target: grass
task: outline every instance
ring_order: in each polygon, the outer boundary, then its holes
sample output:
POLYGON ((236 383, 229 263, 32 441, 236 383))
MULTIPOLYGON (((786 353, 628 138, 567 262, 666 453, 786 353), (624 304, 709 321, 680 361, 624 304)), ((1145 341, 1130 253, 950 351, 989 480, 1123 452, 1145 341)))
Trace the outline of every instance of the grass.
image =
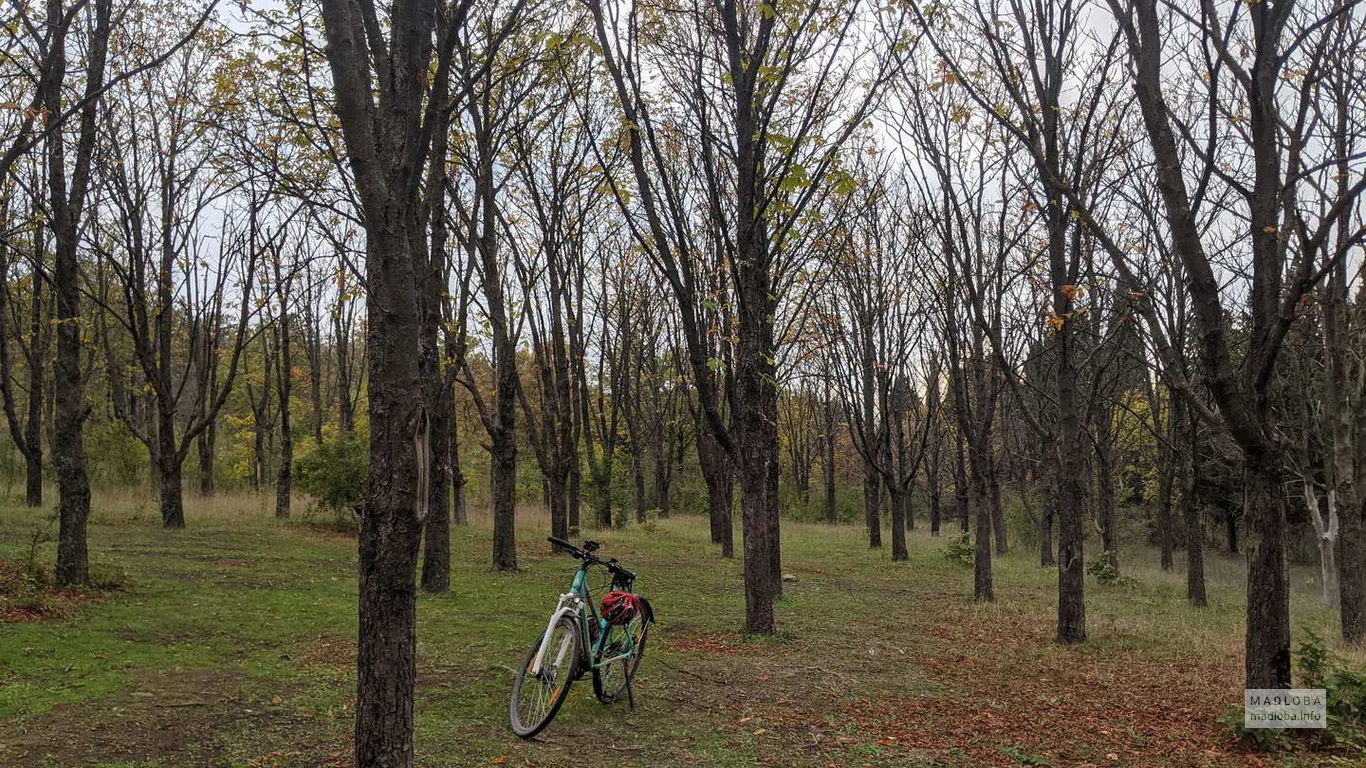
MULTIPOLYGON (((1339 764, 1330 756, 1250 754, 1215 719, 1241 700, 1242 591, 1239 560, 1210 556, 1210 608, 1187 607, 1181 573, 1160 573, 1149 551, 1122 552, 1126 586, 1087 585, 1089 642, 1070 649, 1052 644, 1055 576, 1026 548, 996 561, 996 603, 971 602, 971 570, 942 556, 945 540, 913 532, 908 563, 890 563, 886 552, 868 551, 861 529, 790 523, 783 527, 784 570, 797 576, 778 605, 779 635, 760 639, 739 633, 744 611, 740 562, 722 560, 710 546, 704 521, 684 517, 644 528, 592 533, 607 553, 634 567, 660 618, 639 681, 638 708, 598 705, 586 680, 575 688, 555 723, 535 742, 519 742, 505 724, 511 676, 572 572, 571 560, 548 553, 546 519, 532 510, 518 521, 520 574, 491 574, 489 532, 481 523, 454 531, 452 592, 420 596, 416 758, 420 766, 581 765, 587 752, 623 765, 961 766, 1014 765, 1214 766, 1339 764)), ((322 766, 350 764, 356 620, 355 540, 270 516, 273 499, 237 494, 188 502, 186 531, 162 531, 154 503, 136 494, 99 495, 91 527, 92 561, 102 570, 125 574, 126 586, 69 616, 0 625, 0 764, 7 766, 322 766)), ((0 506, 0 560, 23 560, 49 513, 0 506)), ((1334 619, 1299 573, 1292 607, 1297 637, 1304 627, 1334 638, 1334 619)), ((45 543, 36 555, 50 562, 53 544, 45 543)))

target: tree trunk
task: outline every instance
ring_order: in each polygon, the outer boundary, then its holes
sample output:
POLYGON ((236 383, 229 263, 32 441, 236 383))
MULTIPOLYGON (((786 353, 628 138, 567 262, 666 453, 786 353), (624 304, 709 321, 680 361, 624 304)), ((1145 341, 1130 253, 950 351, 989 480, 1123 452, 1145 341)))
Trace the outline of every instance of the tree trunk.
MULTIPOLYGON (((738 115, 737 212, 736 216, 738 263, 735 269, 739 312, 735 364, 734 456, 740 473, 747 631, 766 635, 775 631, 774 601, 781 591, 779 560, 779 531, 777 490, 779 445, 777 427, 776 347, 773 320, 777 305, 770 266, 772 260, 765 221, 755 218, 761 193, 756 187, 759 154, 758 137, 754 132, 753 93, 737 94, 738 115)), ((748 91, 756 85, 751 81, 739 89, 748 91)))
POLYGON ((1306 476, 1303 486, 1304 499, 1311 518, 1320 559, 1321 602, 1327 607, 1337 608, 1339 596, 1338 569, 1336 561, 1336 552, 1339 536, 1339 516, 1337 511, 1335 494, 1331 491, 1326 495, 1327 509, 1327 518, 1324 517, 1319 500, 1314 492, 1311 478, 1306 476))
MULTIPOLYGON (((441 366, 444 291, 448 284, 446 216, 442 210, 447 203, 445 165, 449 139, 449 121, 444 117, 436 128, 433 141, 433 161, 427 189, 437 209, 431 214, 430 239, 425 261, 420 267, 418 312, 420 325, 418 371, 424 399, 427 405, 429 480, 427 491, 427 513, 423 523, 421 588, 430 593, 446 592, 450 585, 450 548, 452 461, 454 450, 452 431, 454 407, 452 393, 441 366)), ((458 353, 460 345, 452 345, 458 353)))
POLYGON ((1111 437, 1106 436, 1101 438, 1097 452, 1098 521, 1101 533, 1103 555, 1110 566, 1117 571, 1119 567, 1117 551, 1116 514, 1116 493, 1113 466, 1113 446, 1111 437))
POLYGON ((44 374, 47 353, 46 330, 42 325, 44 312, 42 296, 42 281, 34 279, 31 289, 33 293, 32 302, 30 334, 31 353, 29 357, 29 397, 27 417, 23 439, 28 447, 25 452, 26 476, 26 507, 42 507, 42 496, 43 470, 42 463, 43 449, 41 433, 45 391, 44 374))
POLYGON ((1172 514, 1173 476, 1172 460, 1169 451, 1162 451, 1168 455, 1160 458, 1159 481, 1156 526, 1156 537, 1160 552, 1160 566, 1162 571, 1171 571, 1174 567, 1173 526, 1172 514))
POLYGON ((615 459, 615 451, 613 446, 604 445, 603 458, 593 473, 593 484, 595 488, 595 494, 598 500, 597 523, 600 528, 611 528, 613 523, 613 500, 612 477, 614 473, 615 459))
POLYGON ((937 478, 932 478, 929 487, 929 508, 931 531, 931 535, 936 537, 940 535, 941 521, 941 497, 940 486, 937 478))
POLYGON ((699 418, 697 444, 699 463, 707 489, 709 524, 712 544, 721 544, 723 558, 733 558, 733 470, 726 453, 707 428, 704 420, 699 418))
MULTIPOLYGON (((71 190, 67 191, 62 131, 58 130, 48 139, 48 179, 51 220, 55 242, 53 281, 57 323, 54 374, 54 430, 53 453, 59 492, 59 535, 55 577, 59 585, 83 584, 88 581, 87 523, 90 510, 90 492, 83 441, 83 424, 88 411, 84 401, 81 365, 80 285, 78 256, 79 216, 84 208, 89 168, 95 140, 97 94, 102 90, 110 27, 112 0, 94 0, 95 23, 88 42, 86 87, 87 104, 82 108, 71 190)), ((61 84, 64 78, 66 61, 64 35, 54 35, 52 55, 55 70, 48 93, 44 94, 47 120, 61 113, 61 84)), ((50 30, 60 27, 61 4, 48 2, 48 23, 50 30)))
MULTIPOLYGON (((323 431, 326 415, 326 411, 323 405, 322 387, 323 375, 322 371, 321 330, 317 324, 316 307, 310 306, 305 313, 305 319, 308 323, 305 341, 309 367, 310 402, 312 407, 312 430, 315 449, 323 445, 323 431)), ((304 295, 311 306, 314 297, 309 287, 309 292, 304 295)), ((310 271, 307 275, 311 281, 312 276, 310 271)))
POLYGON ((575 459, 570 466, 568 496, 567 522, 570 535, 577 535, 580 530, 581 524, 580 518, 581 511, 582 476, 576 451, 575 459))
POLYGON ((366 495, 361 507, 359 543, 359 636, 355 747, 357 766, 411 766, 412 759, 413 688, 415 680, 416 623, 415 608, 417 557, 423 522, 418 510, 418 479, 416 441, 423 405, 416 344, 419 328, 412 260, 407 238, 385 231, 385 221, 367 222, 375 230, 367 229, 367 306, 368 310, 370 457, 366 495))
POLYGON ((988 479, 989 460, 986 454, 987 446, 977 446, 977 437, 968 445, 971 497, 971 501, 975 522, 974 561, 974 597, 977 602, 989 602, 994 600, 992 564, 992 534, 993 518, 988 479))
POLYGON ((1039 521, 1040 539, 1040 567, 1052 567, 1056 565, 1053 541, 1053 521, 1055 516, 1056 502, 1050 493, 1050 498, 1046 499, 1043 505, 1039 521))
POLYGON ((1195 502, 1195 462, 1198 434, 1197 425, 1188 413, 1188 406, 1182 398, 1173 398, 1172 425, 1179 433, 1173 443, 1173 460, 1175 464, 1175 480, 1179 485, 1178 512, 1183 522, 1187 556, 1187 590, 1188 600, 1193 606, 1202 607, 1207 605, 1203 558, 1204 532, 1199 509, 1195 502))
MULTIPOLYGON (((292 483, 293 441, 291 422, 292 357, 289 313, 284 309, 279 320, 279 369, 277 381, 280 433, 280 464, 277 468, 275 518, 287 519, 290 514, 292 483)), ((279 278, 279 267, 277 259, 277 282, 279 278)))
MULTIPOLYGON (((449 389, 443 394, 438 390, 429 414, 431 464, 427 515, 424 521, 423 555, 421 577, 421 587, 427 592, 446 592, 450 585, 450 544, 452 471, 449 462, 454 450, 448 414, 451 410, 449 389)), ((457 508, 459 508, 461 489, 457 487, 457 508)), ((437 390, 445 389, 441 384, 438 370, 437 390)))
POLYGON ((217 423, 211 421, 197 438, 197 447, 200 487, 200 494, 206 497, 213 496, 215 492, 215 480, 214 473, 217 423))
POLYGON ((448 441, 451 483, 454 493, 453 521, 456 525, 463 526, 468 524, 468 509, 465 496, 466 477, 462 467, 460 456, 458 424, 454 408, 454 398, 452 395, 452 405, 451 414, 446 432, 448 441))
MULTIPOLYGON (((773 633, 775 626, 773 604, 777 590, 773 572, 773 550, 776 545, 772 534, 770 486, 771 462, 776 459, 776 428, 771 443, 767 429, 758 413, 754 413, 742 429, 738 449, 745 458, 740 464, 746 607, 746 628, 751 633, 773 633)), ((777 427, 771 421, 768 427, 777 427)))
POLYGON ((164 529, 180 529, 185 527, 182 480, 182 463, 176 449, 174 417, 174 412, 168 411, 158 398, 157 460, 158 480, 161 513, 164 529))
POLYGON ((339 426, 344 433, 354 432, 354 410, 351 398, 351 362, 350 357, 351 347, 350 328, 343 318, 346 310, 340 301, 334 312, 334 342, 337 361, 337 385, 339 426))
POLYGON ((882 547, 881 534, 881 524, 879 510, 881 503, 881 488, 880 479, 876 469, 870 465, 865 457, 864 464, 864 499, 865 521, 870 549, 882 547))
MULTIPOLYGON (((1064 322, 1057 335, 1059 363, 1056 373, 1057 397, 1061 430, 1056 448, 1058 472, 1058 606, 1057 641, 1065 645, 1086 641, 1084 590, 1084 535, 1082 502, 1085 491, 1079 446, 1083 444, 1077 404, 1076 375, 1071 358, 1070 320, 1064 322)), ((1071 297, 1062 297, 1063 279, 1054 279, 1054 290, 1058 296, 1059 316, 1064 317, 1071 313, 1071 297)))
MULTIPOLYGON (((56 217, 57 233, 54 275, 57 326, 56 357, 54 367, 55 408, 53 458, 56 469, 59 495, 59 535, 55 581, 61 585, 85 584, 88 580, 87 522, 90 510, 90 491, 83 440, 83 424, 87 414, 81 368, 80 295, 79 270, 74 212, 59 204, 56 217)), ((99 28, 95 43, 101 70, 108 34, 111 0, 97 0, 95 4, 99 28)), ((62 167, 58 150, 52 167, 62 167)), ((56 182, 52 181, 55 199, 65 196, 56 192, 56 182)))
POLYGON ((902 489, 894 485, 888 485, 890 501, 892 544, 892 561, 903 561, 908 559, 906 535, 906 513, 908 494, 902 489))
POLYGON ((1245 486, 1247 514, 1249 520, 1246 649, 1247 687, 1268 689, 1291 687, 1289 594, 1285 552, 1287 530, 1284 499, 1278 460, 1255 454, 1246 454, 1245 486))
POLYGON ((991 517, 996 554, 1003 556, 1008 553, 1007 526, 1002 505, 1000 483, 997 463, 994 456, 989 456, 989 467, 988 486, 991 509, 991 517))
POLYGON ((631 453, 634 488, 635 518, 637 523, 644 523, 646 516, 647 503, 643 463, 640 447, 633 441, 631 453))
POLYGON ((964 441, 961 433, 963 426, 960 421, 956 443, 955 484, 955 505, 961 533, 967 533, 969 529, 969 496, 965 452, 964 441))
POLYGON ((772 427, 771 438, 771 461, 769 465, 768 484, 767 490, 768 500, 766 520, 767 526, 766 534, 770 543, 768 563, 772 586, 772 597, 775 601, 783 596, 783 588, 780 545, 780 515, 781 511, 780 488, 780 450, 777 426, 778 420, 776 388, 773 395, 769 411, 766 415, 772 427))
POLYGON ((672 482, 672 461, 674 436, 670 436, 661 439, 656 447, 654 474, 654 489, 656 505, 660 519, 668 519, 671 503, 670 494, 672 482))
MULTIPOLYGON (((445 66, 433 66, 432 38, 455 34, 449 30, 437 30, 437 13, 399 4, 383 7, 391 39, 385 40, 357 4, 339 0, 321 0, 321 8, 338 117, 361 204, 366 237, 365 284, 370 459, 365 496, 360 509, 358 662, 354 755, 359 768, 411 768, 413 761, 413 696, 416 674, 416 569, 425 508, 418 451, 423 445, 431 407, 425 400, 419 363, 421 330, 417 270, 427 234, 418 183, 429 147, 422 116, 424 100, 439 102, 445 98, 445 82, 414 74, 445 71, 445 66), (383 66, 408 75, 371 77, 372 54, 389 57, 383 66)), ((500 402, 516 393, 498 380, 500 402)), ((505 444, 493 435, 495 449, 505 444)))
POLYGON ((25 474, 26 486, 25 503, 28 508, 42 507, 42 485, 43 481, 42 470, 42 457, 31 452, 25 456, 25 474))
POLYGON ((1366 500, 1358 499, 1354 507, 1346 507, 1341 516, 1338 550, 1340 609, 1341 626, 1344 642, 1359 647, 1366 645, 1366 500))
MULTIPOLYGON (((1171 571, 1174 566, 1174 536, 1172 512, 1174 487, 1177 471, 1177 451, 1173 448, 1181 438, 1183 425, 1177 423, 1174 401, 1183 396, 1168 389, 1167 400, 1172 403, 1167 410, 1164 435, 1158 435, 1158 493, 1155 537, 1160 551, 1160 566, 1162 571, 1171 571)), ((1155 413, 1160 412, 1154 387, 1149 386, 1147 399, 1150 407, 1155 413)))
POLYGON ((493 568, 499 571, 517 571, 515 536, 516 454, 515 436, 501 432, 491 438, 491 509, 494 527, 493 544, 493 568))
POLYGON ((826 523, 833 525, 838 522, 838 515, 836 502, 835 465, 835 446, 834 442, 835 426, 834 401, 832 395, 827 391, 824 407, 824 433, 822 437, 824 485, 824 506, 826 523))
POLYGON ((252 491, 259 492, 264 484, 264 478, 266 470, 265 425, 258 421, 253 430, 253 464, 250 485, 252 491))
POLYGON ((290 515, 292 484, 293 437, 288 430, 287 417, 284 417, 282 425, 280 452, 280 465, 277 470, 276 483, 276 494, 275 517, 279 519, 288 519, 290 515))

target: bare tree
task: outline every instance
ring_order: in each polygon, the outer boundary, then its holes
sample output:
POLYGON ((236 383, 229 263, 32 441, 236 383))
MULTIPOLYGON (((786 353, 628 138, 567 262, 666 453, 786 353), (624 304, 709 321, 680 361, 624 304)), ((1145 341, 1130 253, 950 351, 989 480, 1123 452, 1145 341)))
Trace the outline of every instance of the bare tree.
MULTIPOLYGON (((709 432, 739 469, 745 549, 746 625, 752 632, 774 632, 773 601, 782 589, 778 534, 777 337, 773 325, 794 265, 789 238, 801 236, 802 213, 831 187, 822 182, 834 175, 840 148, 868 114, 890 71, 890 52, 867 66, 862 7, 853 2, 841 7, 835 24, 823 24, 831 8, 821 2, 755 6, 731 2, 695 2, 666 33, 640 34, 645 2, 611 5, 590 1, 597 41, 625 122, 633 188, 643 223, 632 234, 654 261, 676 299, 699 405, 709 432), (717 225, 711 230, 729 267, 736 322, 736 342, 728 386, 729 422, 723 412, 713 378, 711 350, 700 316, 702 297, 696 254, 709 251, 693 242, 684 205, 689 196, 667 158, 684 134, 677 129, 684 118, 701 139, 695 150, 705 175, 700 200, 717 225), (675 119, 648 106, 646 82, 658 73, 666 87, 688 95, 688 114, 675 119), (847 83, 861 74, 868 85, 861 98, 845 99, 847 83), (783 99, 800 87, 805 98, 783 99)), ((871 16, 872 23, 900 24, 900 14, 871 16)))
POLYGON ((360 614, 355 758, 359 766, 411 767, 413 760, 413 695, 416 643, 416 560, 427 503, 424 468, 429 466, 429 416, 419 369, 420 314, 416 279, 434 200, 424 198, 422 178, 431 148, 433 130, 451 72, 457 30, 462 25, 469 3, 439 4, 431 0, 394 0, 383 8, 388 27, 379 24, 380 9, 371 1, 323 0, 321 4, 335 103, 366 232, 365 284, 368 325, 370 460, 365 499, 360 509, 360 614))
MULTIPOLYGON (((58 584, 78 584, 88 581, 88 556, 86 526, 90 509, 90 491, 83 440, 83 425, 89 411, 84 401, 81 356, 80 301, 81 289, 77 249, 88 192, 96 138, 99 105, 95 97, 104 87, 112 20, 111 0, 95 0, 85 75, 85 98, 80 113, 69 182, 67 177, 66 136, 58 123, 46 126, 48 199, 54 242, 53 286, 58 330, 54 369, 55 413, 53 457, 57 469, 59 530, 56 576, 58 584)), ((60 116, 67 63, 65 34, 55 34, 50 44, 53 66, 38 98, 50 122, 60 116)), ((57 30, 64 26, 66 13, 58 0, 48 0, 48 29, 57 30)), ((0 171, 9 172, 1 163, 0 171)))

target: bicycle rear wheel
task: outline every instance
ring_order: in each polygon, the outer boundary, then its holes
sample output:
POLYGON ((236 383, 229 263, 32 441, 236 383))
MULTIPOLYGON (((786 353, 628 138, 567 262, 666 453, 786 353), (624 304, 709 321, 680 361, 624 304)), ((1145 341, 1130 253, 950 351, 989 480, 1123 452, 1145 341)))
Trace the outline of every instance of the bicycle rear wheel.
POLYGON ((608 627, 609 635, 603 646, 602 657, 609 658, 620 655, 628 648, 633 648, 632 655, 609 663, 593 671, 594 695, 604 704, 612 703, 625 692, 628 674, 633 681, 645 648, 645 643, 648 632, 648 625, 643 616, 636 616, 628 625, 608 627))
POLYGON ((509 712, 511 727, 515 734, 524 739, 529 739, 545 728, 553 719, 567 696, 580 664, 580 636, 578 624, 574 618, 564 615, 550 630, 551 636, 538 674, 531 671, 541 646, 541 637, 531 646, 523 663, 514 680, 509 712))

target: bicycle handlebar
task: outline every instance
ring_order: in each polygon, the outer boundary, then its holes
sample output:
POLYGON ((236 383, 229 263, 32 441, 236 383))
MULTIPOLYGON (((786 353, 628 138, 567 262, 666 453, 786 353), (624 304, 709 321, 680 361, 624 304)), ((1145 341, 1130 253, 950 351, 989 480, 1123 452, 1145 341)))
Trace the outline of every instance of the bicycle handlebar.
POLYGON ((570 542, 566 540, 552 536, 547 538, 548 542, 568 550, 577 557, 582 551, 570 542))
POLYGON ((566 540, 551 536, 546 539, 549 543, 567 550, 575 559, 583 559, 589 564, 602 564, 614 573, 618 573, 633 581, 637 575, 632 571, 617 563, 615 559, 604 560, 595 556, 591 552, 577 546, 566 540))

